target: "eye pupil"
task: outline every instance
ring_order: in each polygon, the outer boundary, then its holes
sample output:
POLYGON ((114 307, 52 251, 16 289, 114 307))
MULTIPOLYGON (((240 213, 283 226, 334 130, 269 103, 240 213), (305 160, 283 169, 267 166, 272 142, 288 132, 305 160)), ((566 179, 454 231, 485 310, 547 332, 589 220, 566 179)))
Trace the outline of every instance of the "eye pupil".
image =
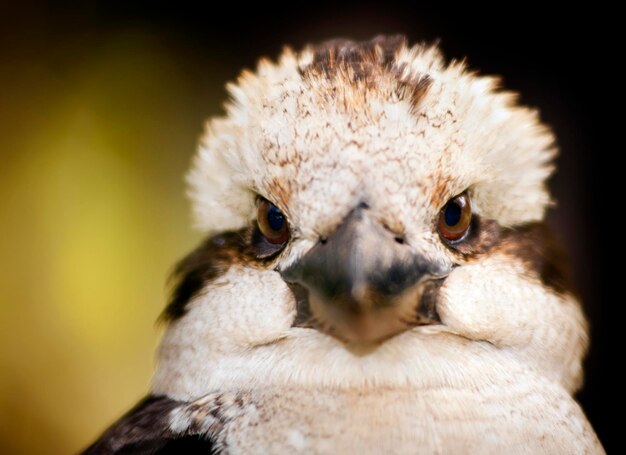
POLYGON ((452 202, 447 205, 444 213, 445 223, 449 226, 456 226, 460 222, 462 215, 462 208, 456 203, 452 202))
POLYGON ((285 221, 282 212, 276 206, 272 205, 269 209, 267 214, 267 218, 268 224, 271 229, 275 231, 280 231, 283 227, 285 221))

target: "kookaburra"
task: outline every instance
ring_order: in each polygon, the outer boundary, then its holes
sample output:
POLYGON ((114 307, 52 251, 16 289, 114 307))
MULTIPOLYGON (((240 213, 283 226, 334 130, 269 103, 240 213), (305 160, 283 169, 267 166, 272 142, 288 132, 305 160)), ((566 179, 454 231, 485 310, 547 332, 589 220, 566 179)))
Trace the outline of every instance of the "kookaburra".
POLYGON ((244 71, 230 90, 225 116, 210 120, 187 180, 198 225, 209 237, 176 268, 177 284, 164 314, 168 325, 157 354, 157 366, 148 397, 102 435, 85 453, 160 453, 190 450, 223 453, 410 453, 439 454, 482 453, 603 453, 603 448, 573 395, 582 383, 582 361, 588 344, 587 325, 580 305, 564 277, 561 256, 543 219, 551 200, 546 186, 556 151, 553 135, 533 110, 518 105, 514 94, 500 90, 498 79, 469 72, 463 62, 446 63, 435 46, 409 46, 402 37, 378 37, 366 42, 334 40, 296 52, 286 49, 276 63, 261 59, 256 72, 244 71))

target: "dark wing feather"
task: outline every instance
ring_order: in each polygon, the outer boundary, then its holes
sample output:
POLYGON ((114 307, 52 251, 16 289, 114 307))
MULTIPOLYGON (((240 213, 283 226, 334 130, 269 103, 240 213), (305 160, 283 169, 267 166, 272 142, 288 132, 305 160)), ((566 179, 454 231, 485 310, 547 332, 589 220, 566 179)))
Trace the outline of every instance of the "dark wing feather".
POLYGON ((213 442, 198 435, 177 435, 170 430, 168 416, 173 409, 186 404, 163 396, 148 396, 140 402, 117 422, 104 432, 102 436, 82 453, 86 455, 131 454, 136 455, 184 453, 189 454, 208 454, 215 453, 213 442))

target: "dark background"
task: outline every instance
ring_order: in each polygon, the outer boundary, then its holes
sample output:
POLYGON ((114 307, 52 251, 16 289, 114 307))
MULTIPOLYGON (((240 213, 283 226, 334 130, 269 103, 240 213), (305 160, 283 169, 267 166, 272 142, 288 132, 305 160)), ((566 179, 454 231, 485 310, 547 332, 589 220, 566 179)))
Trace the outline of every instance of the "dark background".
MULTIPOLYGON (((379 33, 406 34, 410 41, 439 42, 446 56, 456 59, 466 58, 471 67, 485 73, 502 75, 505 87, 520 92, 523 102, 540 109, 543 120, 555 129, 561 150, 557 172, 550 183, 559 206, 548 218, 567 249, 572 262, 572 273, 582 295, 591 322, 592 344, 587 363, 586 385, 578 398, 607 450, 616 447, 616 434, 611 434, 610 415, 616 405, 609 383, 609 275, 605 273, 607 224, 603 218, 606 195, 604 171, 607 141, 599 100, 605 81, 593 72, 602 63, 597 51, 608 40, 603 20, 610 12, 571 7, 550 14, 542 10, 540 5, 523 3, 480 8, 472 4, 460 9, 444 3, 351 2, 332 6, 314 1, 286 6, 261 2, 249 8, 233 1, 221 12, 208 4, 193 6, 190 2, 150 3, 130 5, 120 1, 95 1, 76 4, 25 1, 13 6, 0 5, 0 121, 2 132, 0 155, 7 174, 22 154, 23 138, 32 134, 33 127, 48 120, 51 107, 72 96, 78 82, 90 78, 83 71, 97 54, 120 48, 125 56, 125 42, 133 49, 107 72, 102 69, 95 96, 86 96, 104 124, 115 122, 114 143, 134 145, 118 153, 138 166, 158 158, 177 176, 183 175, 205 118, 218 113, 225 97, 224 82, 234 79, 242 68, 253 68, 260 56, 276 57, 285 43, 298 48, 303 44, 341 36, 363 40, 379 33), (177 76, 153 78, 134 62, 134 55, 141 54, 147 41, 150 52, 158 54, 151 70, 159 74, 159 55, 166 55, 167 68, 177 76), (149 158, 144 151, 153 150, 149 158)), ((59 448, 76 447, 94 435, 74 436, 80 429, 69 433, 77 445, 60 441, 59 448)), ((8 448, 26 452, 32 445, 4 437, 8 448)), ((172 263, 193 241, 168 251, 172 263)), ((183 194, 183 184, 177 177, 169 183, 174 192, 183 194)), ((187 210, 181 198, 172 200, 177 215, 187 210)), ((82 431, 89 432, 106 424, 102 420, 82 431)), ((619 226, 608 225, 611 236, 619 234, 619 226)), ((156 180, 159 174, 145 177, 148 181, 156 180)), ((98 417, 97 409, 89 414, 98 417)))

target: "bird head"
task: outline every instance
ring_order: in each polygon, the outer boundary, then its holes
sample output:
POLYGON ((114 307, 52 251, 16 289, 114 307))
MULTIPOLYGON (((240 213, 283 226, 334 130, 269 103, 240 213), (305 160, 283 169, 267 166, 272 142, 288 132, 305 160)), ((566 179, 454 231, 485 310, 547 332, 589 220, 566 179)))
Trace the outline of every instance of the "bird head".
POLYGON ((165 314, 170 322, 160 350, 154 390, 186 398, 235 384, 251 387, 268 383, 351 385, 400 383, 412 380, 450 382, 452 363, 470 370, 486 359, 498 369, 508 365, 531 369, 573 391, 581 381, 581 360, 586 348, 586 324, 579 305, 565 281, 560 254, 542 220, 551 200, 546 185, 556 151, 553 136, 534 111, 518 105, 515 94, 500 90, 498 79, 469 72, 463 62, 446 63, 435 46, 410 46, 400 37, 378 37, 368 42, 332 41, 297 52, 286 49, 276 63, 261 59, 256 72, 245 71, 228 89, 231 97, 224 116, 209 121, 187 180, 198 227, 207 232, 207 240, 177 266, 177 286, 165 314))

